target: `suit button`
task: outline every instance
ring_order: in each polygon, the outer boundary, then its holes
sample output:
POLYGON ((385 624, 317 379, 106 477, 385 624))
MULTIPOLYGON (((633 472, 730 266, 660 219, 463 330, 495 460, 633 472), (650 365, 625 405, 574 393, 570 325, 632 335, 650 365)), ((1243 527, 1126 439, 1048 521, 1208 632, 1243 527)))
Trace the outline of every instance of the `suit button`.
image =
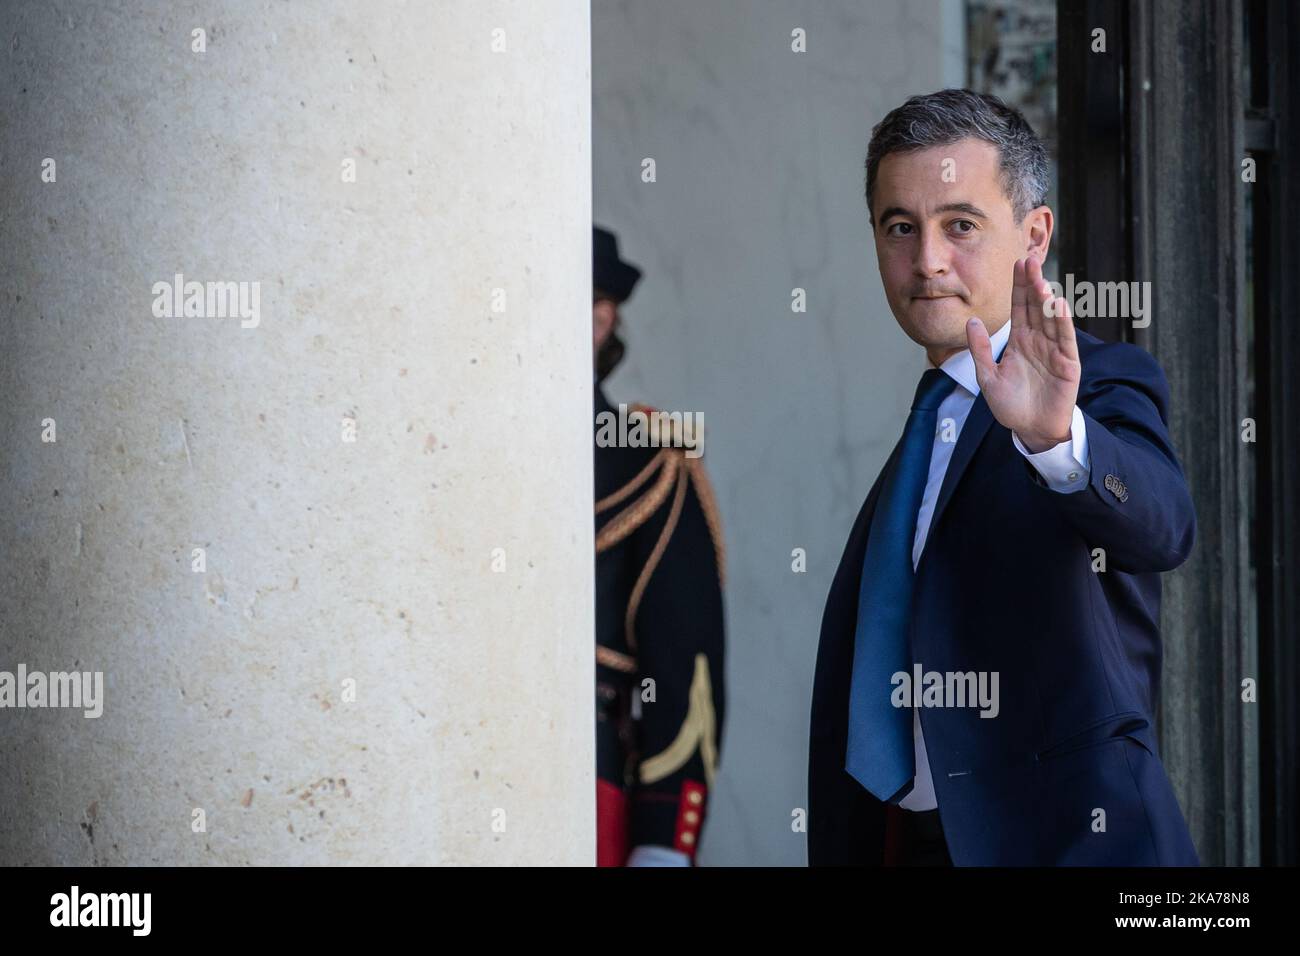
POLYGON ((1072 481, 1077 480, 1079 476, 1077 472, 1069 472, 1068 479, 1072 481))

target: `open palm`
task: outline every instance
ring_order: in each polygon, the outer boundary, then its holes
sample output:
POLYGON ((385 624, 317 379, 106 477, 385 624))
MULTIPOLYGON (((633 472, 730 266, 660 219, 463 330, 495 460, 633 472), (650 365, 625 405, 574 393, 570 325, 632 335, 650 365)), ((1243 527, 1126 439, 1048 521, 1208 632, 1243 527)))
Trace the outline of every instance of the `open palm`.
POLYGON ((1073 320, 1064 298, 1055 297, 1042 275, 1041 261, 1033 256, 1014 263, 1010 335, 999 362, 994 363, 988 331, 981 320, 972 318, 967 326, 968 344, 975 362, 977 382, 995 420, 1014 432, 1030 452, 1040 452, 1070 438, 1070 428, 1081 372, 1073 320))

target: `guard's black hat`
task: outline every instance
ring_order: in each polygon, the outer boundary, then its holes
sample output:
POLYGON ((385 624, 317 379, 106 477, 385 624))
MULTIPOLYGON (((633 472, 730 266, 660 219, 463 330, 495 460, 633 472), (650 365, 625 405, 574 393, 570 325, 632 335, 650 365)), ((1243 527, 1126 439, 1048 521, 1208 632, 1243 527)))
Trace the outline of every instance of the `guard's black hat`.
POLYGON ((622 260, 619 255, 617 238, 615 234, 599 226, 593 226, 593 285, 612 296, 616 301, 621 303, 629 297, 642 274, 636 266, 622 260))

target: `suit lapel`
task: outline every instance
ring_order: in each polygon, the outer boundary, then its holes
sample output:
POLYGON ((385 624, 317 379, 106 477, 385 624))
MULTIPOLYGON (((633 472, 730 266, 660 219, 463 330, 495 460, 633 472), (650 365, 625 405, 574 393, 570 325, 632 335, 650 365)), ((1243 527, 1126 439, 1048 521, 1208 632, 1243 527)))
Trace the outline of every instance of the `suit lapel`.
POLYGON ((983 440, 993 421, 993 417, 981 392, 976 398, 963 426, 944 478, 927 533, 927 540, 934 532, 951 497, 963 474, 983 440))

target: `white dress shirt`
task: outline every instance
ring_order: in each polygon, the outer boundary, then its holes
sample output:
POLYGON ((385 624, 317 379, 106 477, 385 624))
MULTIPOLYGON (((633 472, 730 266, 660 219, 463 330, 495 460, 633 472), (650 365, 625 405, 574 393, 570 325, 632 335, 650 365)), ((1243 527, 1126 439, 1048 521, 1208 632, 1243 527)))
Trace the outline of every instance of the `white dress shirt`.
MULTIPOLYGON (((939 368, 957 382, 957 387, 940 404, 927 481, 917 518, 912 557, 914 570, 919 563, 941 487, 961 430, 979 393, 973 358, 968 348, 948 358, 939 368)), ((1013 432, 1013 444, 1032 464, 1052 490, 1063 493, 1079 491, 1088 485, 1090 474, 1086 428, 1082 413, 1076 404, 1072 414, 1071 439, 1038 454, 1031 454, 1013 432)), ((901 808, 917 811, 935 809, 937 802, 922 731, 918 708, 914 708, 914 737, 916 773, 912 790, 898 803, 901 808)), ((990 339, 994 360, 999 360, 1009 337, 1011 324, 1008 320, 990 339)), ((927 368, 936 367, 927 358, 927 368)))

